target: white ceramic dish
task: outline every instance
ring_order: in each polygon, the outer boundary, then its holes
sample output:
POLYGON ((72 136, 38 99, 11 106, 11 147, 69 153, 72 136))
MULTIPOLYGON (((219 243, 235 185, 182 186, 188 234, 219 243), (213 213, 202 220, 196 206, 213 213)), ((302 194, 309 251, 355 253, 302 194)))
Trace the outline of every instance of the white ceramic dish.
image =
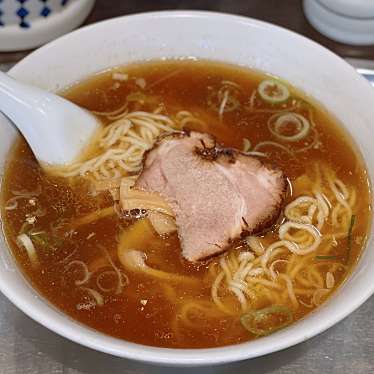
POLYGON ((34 48, 54 39, 72 30, 81 24, 89 14, 93 7, 95 0, 10 0, 2 0, 0 3, 0 51, 14 51, 34 48))
MULTIPOLYGON (((206 12, 190 12, 180 11, 142 14, 109 20, 80 30, 65 36, 38 50, 19 63, 9 73, 20 80, 51 90, 57 90, 98 71, 114 66, 141 60, 184 57, 204 58, 224 61, 260 69, 282 77, 319 100, 341 121, 354 138, 366 161, 370 178, 374 173, 374 150, 371 143, 374 112, 374 89, 340 58, 312 41, 281 28, 262 22, 242 17, 206 12)), ((303 341, 325 330, 341 320, 364 302, 374 292, 374 255, 372 238, 359 264, 345 285, 324 305, 311 315, 286 329, 264 338, 238 345, 211 349, 164 349, 138 345, 106 336, 76 322, 57 310, 35 292, 20 273, 1 237, 0 250, 0 289, 10 300, 28 315, 48 328, 76 342, 104 352, 123 357, 160 364, 188 366, 197 365, 209 365, 246 359, 280 350, 303 341)), ((2 169, 10 146, 15 136, 15 131, 5 118, 0 118, 0 170, 2 169)))
POLYGON ((303 3, 304 12, 309 22, 321 33, 334 40, 344 43, 356 45, 370 45, 374 44, 374 2, 365 0, 304 0, 303 3))

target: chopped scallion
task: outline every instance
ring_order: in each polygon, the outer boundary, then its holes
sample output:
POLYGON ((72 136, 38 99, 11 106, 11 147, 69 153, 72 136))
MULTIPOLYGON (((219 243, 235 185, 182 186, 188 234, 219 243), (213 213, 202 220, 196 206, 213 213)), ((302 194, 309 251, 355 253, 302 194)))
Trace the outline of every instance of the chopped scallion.
POLYGON ((272 104, 279 104, 287 101, 290 95, 288 88, 283 84, 276 80, 272 79, 268 79, 261 82, 258 87, 258 92, 261 98, 265 101, 272 104))
POLYGON ((279 305, 273 305, 273 306, 258 310, 251 311, 241 316, 240 321, 244 328, 251 333, 257 336, 264 336, 270 334, 283 328, 287 326, 292 323, 294 318, 293 313, 290 309, 285 306, 279 305), (276 323, 274 325, 274 319, 277 319, 276 323))
POLYGON ((350 225, 349 226, 347 238, 347 251, 345 259, 346 264, 347 263, 349 262, 350 254, 352 247, 352 236, 353 228, 355 223, 356 217, 355 215, 351 215, 350 225))
POLYGON ((44 232, 39 232, 34 234, 30 234, 30 236, 32 240, 36 245, 45 249, 51 250, 55 250, 62 245, 63 245, 64 241, 64 240, 56 236, 49 235, 48 233, 44 232))

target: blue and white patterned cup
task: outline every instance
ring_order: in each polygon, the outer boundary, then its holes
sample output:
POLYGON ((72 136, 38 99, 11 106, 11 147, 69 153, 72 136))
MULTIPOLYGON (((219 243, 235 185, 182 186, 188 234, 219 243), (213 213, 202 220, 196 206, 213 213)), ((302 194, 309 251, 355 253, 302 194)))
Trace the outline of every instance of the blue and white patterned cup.
POLYGON ((81 24, 88 15, 94 4, 94 0, 0 0, 0 51, 5 51, 26 49, 38 46, 63 34, 71 30, 81 24))
POLYGON ((0 0, 0 26, 5 27, 11 25, 17 24, 19 27, 26 28, 32 27, 33 21, 41 17, 46 18, 57 12, 62 11, 65 6, 69 3, 69 0, 0 0))

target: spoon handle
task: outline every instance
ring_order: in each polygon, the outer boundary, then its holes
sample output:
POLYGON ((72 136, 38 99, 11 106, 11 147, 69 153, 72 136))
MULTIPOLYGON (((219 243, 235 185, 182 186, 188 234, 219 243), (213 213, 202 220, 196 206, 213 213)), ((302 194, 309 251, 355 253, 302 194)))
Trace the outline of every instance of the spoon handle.
POLYGON ((99 127, 98 119, 87 111, 61 97, 49 92, 44 91, 36 87, 29 86, 19 82, 4 73, 0 72, 0 111, 13 122, 27 140, 36 157, 42 164, 57 165, 69 164, 77 158, 93 135, 99 127))

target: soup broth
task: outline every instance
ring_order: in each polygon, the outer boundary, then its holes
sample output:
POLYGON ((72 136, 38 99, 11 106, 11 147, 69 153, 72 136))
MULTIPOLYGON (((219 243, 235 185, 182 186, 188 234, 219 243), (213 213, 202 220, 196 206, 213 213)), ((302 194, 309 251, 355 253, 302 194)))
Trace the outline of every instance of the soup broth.
MULTIPOLYGON (((318 104, 286 83, 264 74, 233 66, 204 61, 172 61, 145 63, 122 67, 96 75, 62 92, 63 96, 98 115, 109 128, 101 140, 88 150, 80 162, 67 169, 47 173, 41 169, 23 138, 18 139, 9 158, 2 186, 2 218, 7 241, 20 267, 35 288, 48 300, 75 320, 111 336, 146 345, 175 348, 201 348, 235 344, 269 334, 307 315, 328 298, 345 279, 358 260, 368 232, 370 203, 368 181, 363 162, 349 139, 333 118, 318 104), (139 159, 154 140, 146 131, 148 121, 158 121, 159 133, 169 128, 186 128, 214 135, 224 146, 237 148, 278 165, 288 177, 290 186, 285 208, 277 224, 271 230, 239 240, 226 253, 197 264, 183 260, 177 233, 159 235, 142 210, 130 218, 121 212, 118 203, 118 189, 121 178, 135 179, 140 170, 139 159), (133 158, 120 165, 119 158, 100 159, 106 146, 109 150, 117 133, 123 131, 121 144, 127 141, 124 126, 129 122, 140 147, 146 139, 148 146, 134 149, 133 158), (143 270, 126 267, 119 256, 132 250, 143 254, 143 270), (264 96, 258 88, 263 81, 270 81, 264 96), (281 97, 285 86, 289 96, 281 97)), ((120 152, 130 151, 126 145, 120 152)))

